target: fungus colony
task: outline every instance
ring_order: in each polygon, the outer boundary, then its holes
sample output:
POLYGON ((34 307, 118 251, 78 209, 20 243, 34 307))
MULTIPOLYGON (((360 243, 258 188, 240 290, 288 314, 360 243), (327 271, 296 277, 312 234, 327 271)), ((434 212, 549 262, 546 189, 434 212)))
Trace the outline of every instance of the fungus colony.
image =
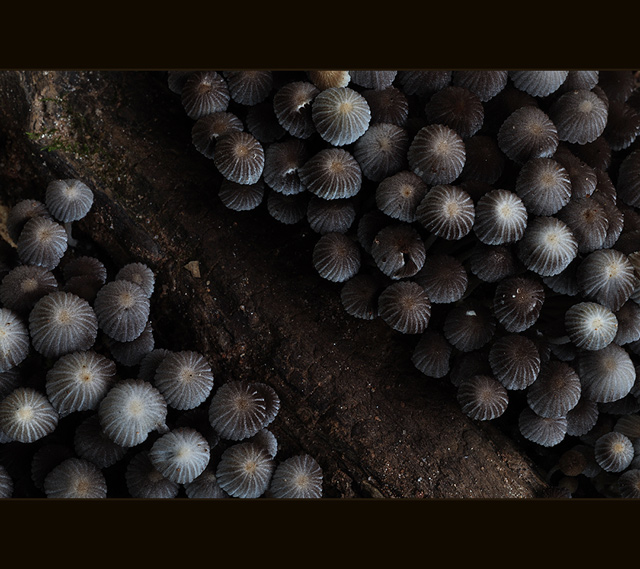
POLYGON ((7 231, 17 246, 15 251, 5 242, 0 269, 0 497, 96 498, 117 497, 152 498, 259 498, 317 498, 322 496, 322 469, 312 457, 304 454, 277 461, 277 439, 268 428, 280 409, 279 396, 269 385, 254 380, 228 381, 215 389, 213 371, 203 355, 190 350, 174 351, 155 347, 151 317, 151 298, 155 283, 154 271, 141 262, 132 262, 117 270, 110 281, 106 265, 95 256, 84 255, 71 235, 71 223, 84 217, 93 204, 93 192, 79 180, 53 180, 46 189, 45 203, 30 198, 19 202, 8 212, 7 231))
POLYGON ((219 197, 226 207, 239 211, 252 210, 265 203, 268 214, 283 224, 307 223, 318 238, 310 260, 320 276, 338 284, 344 310, 354 318, 381 319, 411 342, 415 367, 426 376, 451 382, 463 411, 474 421, 494 420, 528 447, 547 468, 552 496, 640 496, 640 367, 640 141, 640 92, 633 71, 454 70, 348 71, 182 71, 169 71, 168 84, 192 120, 192 143, 222 175, 219 197), (570 468, 565 466, 567 453, 573 457, 570 468))

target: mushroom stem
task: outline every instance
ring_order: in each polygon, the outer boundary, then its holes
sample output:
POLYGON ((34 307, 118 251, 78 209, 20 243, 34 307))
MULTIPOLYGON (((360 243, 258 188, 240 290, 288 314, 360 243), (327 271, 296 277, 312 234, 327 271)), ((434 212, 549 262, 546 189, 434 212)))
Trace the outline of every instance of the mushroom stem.
POLYGON ((78 242, 72 235, 72 222, 65 222, 64 225, 65 229, 67 233, 67 238, 68 246, 72 247, 76 247, 78 243, 78 242))

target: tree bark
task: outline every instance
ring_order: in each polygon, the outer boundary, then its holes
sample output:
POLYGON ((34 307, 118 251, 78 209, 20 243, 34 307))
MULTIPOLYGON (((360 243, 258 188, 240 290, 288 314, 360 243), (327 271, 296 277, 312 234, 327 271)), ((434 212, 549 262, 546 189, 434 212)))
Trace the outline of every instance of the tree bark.
POLYGON ((167 89, 166 74, 159 72, 0 72, 0 200, 7 207, 26 197, 43 200, 47 183, 56 178, 79 178, 94 190, 95 200, 91 212, 72 228, 109 256, 115 268, 133 260, 148 264, 157 275, 151 310, 157 348, 198 350, 206 355, 214 371, 216 385, 239 379, 262 381, 272 386, 280 396, 282 408, 271 428, 279 442, 278 460, 304 452, 316 458, 324 471, 324 495, 328 497, 480 498, 533 497, 546 487, 539 470, 511 438, 493 425, 473 422, 461 412, 449 382, 428 380, 411 365, 409 341, 379 320, 361 321, 346 315, 339 301, 339 286, 321 279, 311 265, 311 252, 317 237, 307 228, 281 225, 267 215, 264 204, 252 212, 237 213, 224 207, 216 194, 220 179, 211 161, 198 153, 190 142, 191 125, 177 97, 167 89))

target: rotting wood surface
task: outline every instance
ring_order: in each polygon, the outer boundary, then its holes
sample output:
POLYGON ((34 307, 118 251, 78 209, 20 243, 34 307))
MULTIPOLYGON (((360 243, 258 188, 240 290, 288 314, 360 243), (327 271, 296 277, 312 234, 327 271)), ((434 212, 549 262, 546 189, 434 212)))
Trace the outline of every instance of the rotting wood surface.
POLYGON ((156 348, 201 350, 212 364, 217 384, 239 379, 263 381, 275 388, 283 405, 271 428, 279 441, 279 460, 301 452, 313 455, 323 468, 325 497, 482 498, 535 497, 546 485, 538 470, 515 442, 494 426, 473 422, 461 413, 449 384, 427 380, 410 363, 410 349, 402 336, 380 321, 360 321, 345 314, 339 300, 339 286, 319 278, 309 261, 316 236, 308 229, 284 226, 269 218, 263 206, 252 212, 236 213, 224 207, 216 194, 220 179, 210 161, 195 151, 190 138, 191 124, 161 72, 88 72, 0 71, 0 201, 7 207, 26 197, 43 200, 46 185, 55 178, 79 178, 92 188, 96 197, 90 214, 73 227, 109 256, 116 267, 135 260, 148 264, 156 274, 156 289, 151 301, 156 348))

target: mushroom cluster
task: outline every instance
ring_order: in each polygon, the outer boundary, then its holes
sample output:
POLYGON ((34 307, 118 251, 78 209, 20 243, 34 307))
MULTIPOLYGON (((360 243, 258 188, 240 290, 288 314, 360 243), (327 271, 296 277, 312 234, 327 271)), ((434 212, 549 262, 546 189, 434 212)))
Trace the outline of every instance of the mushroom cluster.
POLYGON ((214 389, 214 374, 205 356, 194 350, 166 350, 155 345, 151 311, 155 280, 153 269, 141 262, 131 262, 115 270, 96 256, 85 254, 79 240, 71 237, 71 222, 83 219, 93 204, 93 192, 80 180, 53 180, 46 189, 44 203, 33 199, 20 200, 8 213, 7 228, 16 245, 15 251, 5 242, 0 270, 0 497, 98 498, 117 497, 152 498, 259 498, 318 498, 322 496, 322 470, 313 457, 303 454, 277 461, 278 441, 268 428, 277 416, 281 403, 275 390, 265 383, 247 380, 227 381, 214 389))
POLYGON ((546 462, 555 494, 572 495, 640 496, 640 431, 634 430, 640 418, 640 142, 640 91, 633 71, 464 70, 244 71, 169 71, 168 84, 192 120, 192 143, 223 177, 218 196, 225 206, 239 212, 264 207, 269 215, 284 224, 306 223, 318 237, 310 261, 321 277, 337 284, 344 309, 353 317, 370 320, 379 317, 411 343, 413 365, 427 377, 450 382, 463 411, 474 421, 495 420, 546 462), (560 467, 560 457, 569 451, 584 458, 582 469, 560 467))

